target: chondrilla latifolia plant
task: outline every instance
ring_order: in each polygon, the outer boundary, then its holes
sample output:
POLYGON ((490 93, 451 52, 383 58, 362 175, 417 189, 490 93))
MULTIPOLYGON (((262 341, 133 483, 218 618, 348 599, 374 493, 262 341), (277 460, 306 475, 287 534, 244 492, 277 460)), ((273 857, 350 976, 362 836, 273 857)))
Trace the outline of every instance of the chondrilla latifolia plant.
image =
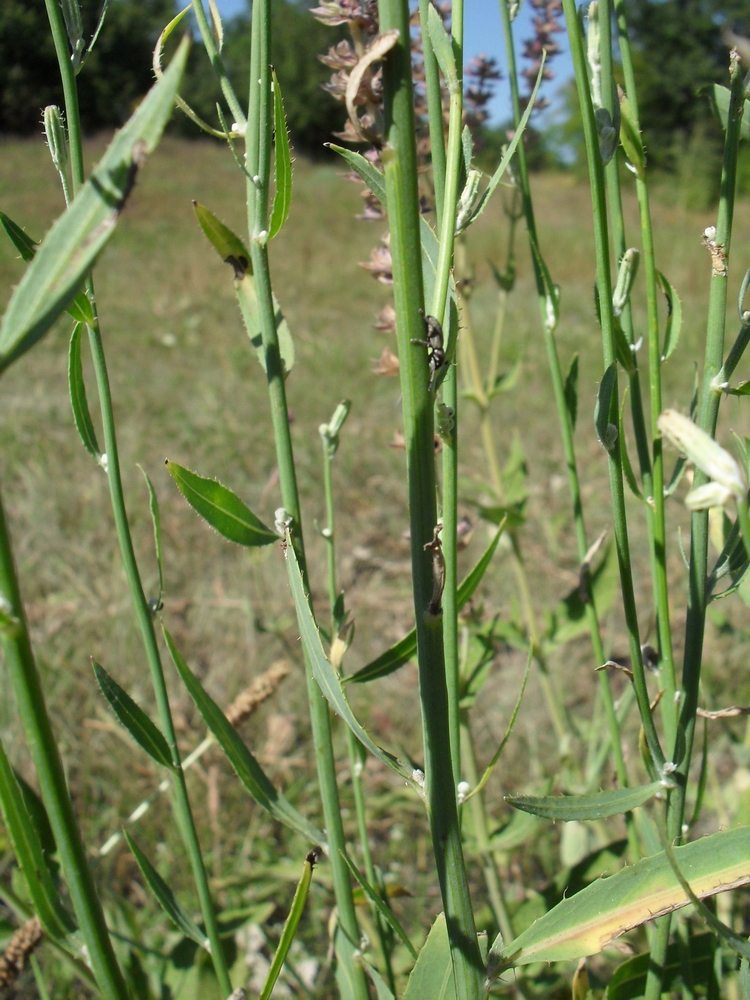
MULTIPOLYGON (((513 35, 517 6, 500 0, 514 133, 490 177, 477 168, 473 133, 498 74, 489 63, 475 62, 466 91, 463 5, 325 2, 311 14, 348 30, 323 59, 335 72, 328 90, 346 107, 346 126, 331 149, 365 186, 366 219, 387 221, 389 235, 368 266, 394 293, 377 323, 397 337, 385 367, 398 377, 408 516, 413 628, 369 662, 357 667, 356 618, 340 582, 344 545, 333 460, 347 444, 349 414, 368 420, 357 397, 320 404, 332 417, 321 425, 324 572, 301 500, 308 491, 287 395, 324 395, 302 377, 272 244, 289 222, 293 171, 282 84, 271 62, 271 0, 254 0, 249 41, 249 94, 237 95, 223 52, 224 29, 216 4, 190 3, 163 29, 154 53, 155 84, 86 178, 77 78, 97 38, 86 41, 78 0, 45 0, 65 105, 44 109, 45 135, 66 208, 40 244, 4 212, 0 222, 28 269, 11 295, 0 328, 0 373, 22 358, 59 321, 73 320, 66 363, 73 421, 87 453, 107 480, 117 542, 156 705, 157 720, 98 662, 91 663, 98 687, 119 723, 164 775, 93 857, 87 852, 30 634, 5 514, 0 507, 0 629, 5 671, 33 766, 35 789, 15 767, 16 748, 0 744, 0 803, 15 867, 0 896, 18 924, 0 961, 0 988, 12 988, 29 962, 37 996, 265 998, 276 995, 478 1000, 486 995, 599 997, 750 996, 750 960, 740 888, 750 882, 750 835, 741 810, 721 803, 711 727, 748 714, 740 705, 705 708, 701 674, 710 605, 742 591, 750 560, 747 440, 719 428, 720 401, 748 394, 735 376, 750 338, 749 274, 737 285, 739 325, 728 352, 724 344, 733 256, 732 238, 739 143, 748 136, 748 76, 736 51, 727 54, 728 78, 710 94, 725 138, 717 222, 702 231, 707 302, 703 358, 693 405, 665 406, 667 363, 678 355, 683 310, 676 289, 658 268, 648 167, 624 3, 535 0, 535 34, 525 45, 531 64, 517 71, 513 35), (273 517, 260 518, 228 487, 175 461, 176 443, 165 439, 166 471, 184 499, 223 539, 266 554, 294 610, 297 669, 304 673, 318 805, 290 783, 286 793, 238 728, 291 672, 287 661, 269 668, 225 710, 213 700, 167 604, 159 481, 145 476, 158 570, 154 592, 138 562, 123 487, 112 392, 92 271, 131 203, 175 105, 223 144, 245 196, 246 217, 225 223, 195 194, 193 216, 221 261, 258 363, 251 377, 265 382, 276 467, 273 517), (567 363, 565 291, 553 281, 524 144, 564 17, 573 59, 590 182, 595 255, 595 308, 584 323, 603 345, 595 378, 575 353, 567 363), (534 538, 526 457, 491 407, 498 396, 523 393, 522 362, 500 373, 507 313, 522 292, 515 255, 522 223, 528 240, 530 273, 572 508, 576 584, 549 607, 534 592, 534 538), (218 746, 266 822, 252 842, 262 859, 241 886, 269 879, 272 908, 230 905, 185 774, 218 746), (385 809, 389 826, 408 813, 429 832, 417 921, 408 923, 389 866, 389 844, 373 834, 384 807, 368 794, 367 762, 398 784, 385 809), (472 238, 488 224, 490 199, 501 185, 507 222, 505 269, 494 267, 498 307, 487 353, 472 280, 472 238), (381 733, 359 694, 416 659, 421 734, 381 733), (520 776, 498 765, 528 707, 529 679, 538 682, 557 748, 549 761, 537 753, 520 776), (160 914, 153 926, 106 889, 94 863, 125 843, 160 914), (173 35, 192 22, 217 80, 216 122, 203 122, 179 95, 191 40, 173 35), (488 677, 514 646, 526 660, 501 719, 503 733, 482 769, 479 720, 493 713, 488 677), (166 789, 183 854, 169 875, 135 828, 166 789), (596 698, 574 705, 555 670, 583 635, 590 644, 579 660, 596 698), (611 494, 596 511, 577 449, 582 438, 596 444, 611 494), (173 706, 177 682, 209 732, 186 755, 173 706), (459 515, 468 508, 488 530, 478 560, 461 580, 459 549, 475 526, 459 515), (251 924, 261 930, 266 964, 251 982, 240 947, 251 924), (676 493, 689 475, 690 542, 679 541, 676 493), (510 569, 518 602, 499 599, 493 564, 510 569), (88 406, 86 341, 95 377, 99 417, 88 406), (638 238, 626 234, 627 199, 637 207, 638 238), (677 578, 668 555, 682 546, 687 575, 677 578), (487 793, 499 779, 508 808, 502 814, 487 793), (317 948, 316 975, 304 978, 300 962, 317 948), (481 444, 480 463, 468 474, 474 429, 481 444), (698 719, 703 718, 702 754, 693 754, 698 719), (283 856, 294 871, 282 878, 274 861, 283 856), (587 525, 594 520, 608 528, 593 539, 587 525), (594 420, 580 420, 588 392, 594 420), (310 907, 326 912, 316 933, 310 907)), ((747 763, 747 743, 733 735, 729 753, 739 769, 747 763)), ((675 379, 688 404, 690 380, 675 379)))

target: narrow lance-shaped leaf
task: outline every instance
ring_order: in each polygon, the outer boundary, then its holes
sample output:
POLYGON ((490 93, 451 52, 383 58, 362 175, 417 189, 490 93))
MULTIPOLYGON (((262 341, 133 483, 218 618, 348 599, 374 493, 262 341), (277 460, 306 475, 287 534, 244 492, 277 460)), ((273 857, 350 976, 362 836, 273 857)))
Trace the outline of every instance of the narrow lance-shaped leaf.
POLYGON ((292 184, 292 165, 288 131, 281 90, 275 70, 273 70, 274 118, 275 182, 275 192, 268 239, 273 239, 283 227, 288 217, 291 202, 292 184))
POLYGON ((161 536, 161 522, 158 498, 150 478, 143 467, 139 465, 146 482, 149 494, 149 503, 154 535, 154 541, 159 583, 158 594, 151 608, 153 616, 161 608, 164 582, 161 536))
POLYGON ((618 428, 609 421, 611 403, 617 379, 617 371, 616 362, 612 362, 603 375, 598 391, 594 417, 597 436, 600 442, 607 451, 611 451, 614 447, 618 436, 618 428))
POLYGON ((102 459, 102 453, 99 447, 93 422, 89 409, 84 379, 81 353, 83 328, 81 323, 75 323, 69 346, 68 373, 69 391, 72 411, 75 425, 84 446, 91 456, 101 465, 102 459))
POLYGON ((342 856, 351 874, 384 919, 400 939, 415 960, 418 954, 411 941, 393 912, 385 903, 377 891, 364 877, 351 859, 342 851, 342 856))
POLYGON ((53 225, 11 298, 0 328, 0 371, 39 340, 73 299, 112 233, 135 183, 138 171, 148 153, 154 149, 171 114, 177 90, 187 59, 189 41, 184 39, 163 76, 151 89, 127 124, 117 133, 92 175, 66 211, 53 225))
POLYGON ((618 86, 620 109, 620 141, 626 156, 638 177, 642 179, 645 174, 646 157, 642 139, 632 107, 627 97, 618 86))
POLYGON ((168 743, 159 729, 123 688, 110 676, 104 668, 94 661, 93 667, 97 682, 104 696, 118 719, 142 749, 156 762, 168 768, 174 767, 168 743))
MULTIPOLYGON (((388 675, 405 664, 416 655, 416 630, 412 629, 405 637, 377 658, 355 673, 345 678, 345 682, 365 683, 388 675)), ((501 524, 485 552, 476 565, 458 587, 457 596, 458 611, 464 607, 476 591, 494 555, 505 525, 501 524)))
POLYGON ((449 91, 453 92, 458 89, 460 85, 451 40, 445 28, 441 17, 433 3, 429 3, 428 8, 428 29, 430 38, 435 55, 449 91))
POLYGON ((222 748, 237 775, 254 800, 274 818, 307 839, 311 843, 325 844, 325 836, 304 818, 272 784, 255 758, 219 707, 208 694, 190 669, 177 648, 169 632, 164 628, 164 635, 172 659, 191 696, 208 727, 222 748))
MULTIPOLYGON (((712 95, 714 108, 724 130, 726 130, 730 99, 730 89, 719 84, 713 84, 712 95)), ((743 112, 740 129, 740 136, 744 139, 750 139, 750 100, 745 100, 743 108, 743 112)))
POLYGON ((250 547, 267 545, 278 541, 278 535, 263 524, 233 492, 216 481, 202 477, 168 460, 164 463, 180 491, 194 509, 221 535, 231 541, 250 547))
POLYGON ((625 788, 585 795, 541 796, 543 797, 508 795, 506 800, 512 807, 544 818, 561 821, 569 821, 596 820, 626 813, 650 800, 657 793, 664 790, 663 782, 655 782, 645 786, 634 788, 625 788))
MULTIPOLYGON (((506 967, 534 962, 564 961, 596 954, 621 934, 647 921, 686 905, 689 901, 663 850, 608 877, 600 879, 559 903, 503 949, 501 958, 488 973, 488 978, 494 978, 506 967)), ((680 869, 700 899, 750 882, 750 827, 740 827, 720 832, 675 849, 674 854, 680 869)))
POLYGON ((171 889, 130 835, 125 830, 125 838, 143 876, 161 907, 178 928, 184 934, 205 950, 210 952, 210 944, 206 935, 196 924, 177 899, 171 889))
POLYGON ((577 389, 579 362, 579 357, 577 353, 573 357, 570 366, 564 385, 564 395, 566 408, 570 418, 572 430, 575 430, 577 419, 577 406, 578 400, 577 393, 577 389))
POLYGON ((33 907, 44 929, 53 937, 63 939, 74 930, 74 925, 63 907, 53 881, 36 829, 25 806, 21 790, 8 760, 3 745, 0 741, 0 804, 7 829, 18 864, 22 871, 33 907))
POLYGON ((420 952, 416 964, 412 970, 402 1000, 454 1000, 456 996, 447 927, 444 913, 439 913, 420 952))
POLYGON ((289 579, 303 646, 311 665, 313 673, 322 693, 333 709, 343 720, 363 746, 388 767, 398 773, 416 790, 422 793, 421 784, 416 780, 413 769, 404 761, 381 749, 372 739, 355 717, 345 696, 340 678, 325 655, 317 626, 314 620, 290 536, 287 531, 286 559, 289 579))
POLYGON ((302 876, 297 886, 290 910, 287 918, 263 988, 258 1000, 269 1000, 279 976, 297 931, 304 910, 312 880, 313 868, 319 859, 321 848, 315 848, 308 852, 304 863, 302 876))
POLYGON ((624 474, 629 487, 634 496, 640 500, 644 500, 643 494, 639 486, 630 460, 625 432, 624 413, 627 396, 627 387, 624 392, 619 417, 619 431, 620 451, 624 474))
POLYGON ((667 309, 667 316, 664 343, 661 357, 661 361, 666 361, 676 349, 681 332, 682 318, 681 301, 675 290, 668 280, 658 269, 656 275, 657 283, 666 297, 667 309))

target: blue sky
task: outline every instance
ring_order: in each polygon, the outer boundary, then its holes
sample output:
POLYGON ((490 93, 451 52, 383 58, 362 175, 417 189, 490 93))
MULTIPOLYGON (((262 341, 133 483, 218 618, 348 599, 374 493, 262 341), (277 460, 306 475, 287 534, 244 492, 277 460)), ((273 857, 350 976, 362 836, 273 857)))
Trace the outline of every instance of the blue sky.
MULTIPOLYGON (((465 0, 465 49, 467 59, 481 53, 495 58, 504 72, 505 60, 503 54, 502 29, 498 0, 465 0)), ((557 89, 573 75, 572 66, 565 33, 561 33, 556 37, 563 53, 556 58, 552 67, 556 77, 546 85, 546 95, 551 101, 557 89)), ((491 121, 497 124, 510 116, 510 103, 507 80, 501 80, 497 88, 496 96, 491 106, 491 121)), ((519 14, 514 23, 517 58, 520 54, 520 40, 530 35, 533 10, 529 3, 523 3, 519 14)), ((226 18, 246 9, 246 0, 218 0, 220 10, 226 18)))

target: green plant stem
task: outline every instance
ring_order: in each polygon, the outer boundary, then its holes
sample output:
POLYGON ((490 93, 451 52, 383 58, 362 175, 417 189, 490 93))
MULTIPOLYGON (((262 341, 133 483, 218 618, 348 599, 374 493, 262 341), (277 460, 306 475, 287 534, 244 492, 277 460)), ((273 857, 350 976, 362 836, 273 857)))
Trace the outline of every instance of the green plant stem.
POLYGON ((14 627, 0 631, 0 637, 20 719, 34 764, 42 796, 55 838, 71 900, 99 989, 106 1000, 127 1000, 127 989, 117 962, 69 794, 62 762, 47 710, 45 699, 30 640, 15 567, 4 509, 0 498, 0 602, 6 615, 15 621, 14 627))
MULTIPOLYGON (((670 620, 667 573, 663 447, 656 423, 662 408, 661 368, 661 346, 659 341, 658 298, 655 258, 648 189, 645 178, 639 176, 635 178, 640 221, 647 302, 647 335, 649 366, 650 410, 650 437, 653 451, 643 483, 646 498, 653 590, 658 636, 660 670, 665 692, 661 705, 667 751, 672 757, 676 734, 677 707, 675 703, 676 684, 670 620)), ((612 65, 611 13, 610 0, 600 0, 599 15, 601 45, 602 95, 604 106, 613 116, 615 104, 620 99, 615 92, 612 65)), ((619 262, 626 249, 619 178, 619 158, 615 155, 605 169, 614 232, 616 257, 619 262)), ((638 452, 640 457, 645 437, 639 377, 637 367, 630 379, 631 397, 638 452)), ((625 15, 622 11, 619 20, 625 24, 625 15)), ((628 302, 627 317, 631 315, 628 302)))
MULTIPOLYGON (((573 510, 579 563, 583 564, 589 547, 587 538, 573 436, 573 426, 566 402, 564 383, 553 326, 548 319, 547 291, 540 261, 540 254, 524 144, 520 142, 516 155, 524 214, 529 238, 543 332, 562 440, 573 510)), ((620 728, 617 718, 608 671, 600 671, 598 676, 618 779, 622 787, 627 787, 628 779, 620 739, 620 728)), ((500 0, 500 6, 511 93, 514 121, 517 127, 522 115, 510 17, 507 0, 500 0)), ((585 607, 596 665, 601 665, 606 661, 594 596, 590 594, 585 607)))
POLYGON ((225 100, 236 124, 242 130, 246 125, 246 118, 239 101, 229 80, 225 65, 216 45, 213 33, 208 22, 202 0, 197 0, 192 5, 204 47, 217 77, 225 100))
MULTIPOLYGON (((506 942, 512 941, 515 936, 510 916, 506 905, 501 881, 498 874, 498 864, 491 847, 487 814, 483 794, 472 795, 469 801, 474 835, 491 906, 496 923, 506 942)), ((462 756, 464 772, 467 781, 472 788, 476 788, 479 781, 474 742, 468 712, 462 712, 461 724, 462 756)))
POLYGON ((419 0, 420 27, 428 114, 428 121, 431 144, 431 162, 432 166, 436 216, 439 226, 443 211, 446 171, 446 156, 441 88, 438 65, 429 34, 427 16, 431 0, 419 0))
POLYGON ((399 30, 399 39, 384 63, 385 143, 381 156, 384 167, 393 265, 395 310, 399 353, 410 515, 412 565, 424 750, 425 788, 434 854, 448 930, 457 1000, 480 1000, 483 996, 483 974, 463 856, 450 743, 444 736, 448 730, 448 704, 441 615, 429 611, 433 596, 432 557, 423 547, 432 541, 437 516, 434 453, 433 403, 429 389, 424 348, 411 342, 423 338, 421 310, 424 305, 419 228, 416 145, 409 40, 409 8, 405 0, 379 0, 380 31, 399 30))
MULTIPOLYGON (((284 373, 278 342, 267 249, 265 244, 269 193, 272 118, 270 53, 270 21, 268 0, 256 0, 253 8, 248 125, 246 135, 246 163, 251 179, 247 181, 247 210, 251 261, 255 280, 266 365, 267 381, 282 503, 291 521, 292 540, 306 587, 309 591, 297 480, 285 392, 284 373)), ((368 1000, 368 987, 364 971, 354 954, 360 939, 349 873, 343 858, 345 841, 337 783, 329 708, 313 676, 309 660, 305 657, 306 678, 315 756, 340 928, 343 932, 338 950, 339 958, 353 987, 356 1000, 368 1000)))
MULTIPOLYGON (((574 66, 578 96, 582 114, 591 188, 595 243, 597 280, 601 315, 603 357, 605 370, 616 361, 607 217, 603 170, 589 89, 587 67, 574 0, 562 0, 574 66)), ((634 589, 625 503, 621 453, 619 445, 608 451, 608 460, 615 538, 620 574, 621 588, 636 694, 648 745, 657 768, 662 768, 665 760, 651 711, 640 645, 640 637, 634 589)), ((619 410, 617 384, 615 380, 609 420, 617 426, 619 410)))
MULTIPOLYGON (((697 423, 702 430, 715 437, 718 414, 722 393, 716 382, 722 367, 727 295, 727 274, 730 250, 735 197, 738 151, 744 94, 742 74, 739 63, 733 63, 731 72, 730 95, 715 240, 716 246, 722 248, 724 268, 717 257, 712 258, 703 377, 697 423)), ((685 736, 685 751, 675 774, 677 788, 670 794, 667 812, 667 832, 672 843, 679 843, 682 836, 689 771, 695 732, 707 604, 706 583, 708 568, 708 511, 692 514, 689 579, 689 591, 681 688, 679 724, 685 736)), ((646 983, 645 1000, 656 1000, 660 997, 664 963, 669 939, 670 923, 666 916, 658 924, 651 946, 651 959, 646 983)), ((694 488, 704 484, 708 478, 697 468, 694 477, 694 488)))
MULTIPOLYGON (((130 532, 122 485, 112 399, 92 280, 88 278, 86 289, 95 315, 95 322, 87 327, 99 398, 107 461, 107 474, 116 532, 128 584, 145 651, 155 695, 160 725, 169 745, 172 759, 175 794, 174 804, 179 826, 188 854, 219 984, 223 992, 230 993, 232 988, 194 820, 176 738, 163 669, 151 612, 144 593, 130 532)), ((74 195, 84 182, 80 121, 75 80, 66 45, 63 50, 56 44, 63 31, 59 9, 51 0, 46 1, 56 47, 66 103, 66 118, 68 125, 74 195)))

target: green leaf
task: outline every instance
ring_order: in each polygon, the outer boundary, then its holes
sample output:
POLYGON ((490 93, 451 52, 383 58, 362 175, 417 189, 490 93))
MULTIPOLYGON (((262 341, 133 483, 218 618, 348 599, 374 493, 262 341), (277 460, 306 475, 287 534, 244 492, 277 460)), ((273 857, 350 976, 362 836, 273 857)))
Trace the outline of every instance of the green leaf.
POLYGON ((613 322, 616 355, 618 360, 627 374, 631 377, 635 372, 634 356, 629 342, 622 328, 619 318, 614 315, 613 322))
POLYGON ((609 422, 611 403, 617 382, 617 369, 616 362, 612 362, 603 375, 598 391, 594 417, 597 436, 601 444, 608 452, 614 448, 618 436, 617 427, 609 422))
POLYGON ((9 238, 20 255, 23 261, 28 262, 32 260, 35 254, 38 243, 28 236, 23 229, 7 216, 4 212, 0 211, 0 222, 9 238))
POLYGON ((454 94, 460 87, 454 54, 451 40, 447 33, 442 20, 434 4, 430 3, 427 10, 428 31, 433 50, 449 91, 454 94))
POLYGON ((677 347, 681 331, 682 317, 681 302, 678 295, 665 276, 657 269, 656 274, 657 283, 665 295, 667 303, 667 316, 664 345, 661 357, 662 362, 667 360, 677 347))
POLYGON ((318 859, 321 848, 314 848, 306 856, 303 868, 303 873, 297 886, 290 910, 284 925, 280 939, 270 967, 266 980, 258 1000, 269 1000, 297 931, 307 899, 312 879, 313 868, 318 859))
POLYGON ((54 938, 63 939, 75 929, 73 922, 63 907, 49 868, 36 827, 26 807, 23 795, 6 755, 2 742, 0 742, 0 805, 16 859, 23 875, 34 910, 45 930, 54 938))
MULTIPOLYGON (((374 660, 358 671, 345 679, 346 682, 365 683, 386 676, 401 667, 416 655, 416 630, 412 629, 404 638, 374 660)), ((484 554, 467 576, 458 586, 457 595, 457 606, 460 611, 472 597, 479 585, 494 555, 505 525, 502 523, 484 554)))
POLYGON ((471 131, 468 125, 464 125, 461 138, 463 165, 465 175, 468 176, 471 166, 473 155, 473 139, 471 131))
POLYGON ((570 590, 566 596, 555 608, 552 615, 552 623, 545 640, 547 651, 555 648, 587 632, 589 627, 584 598, 587 590, 592 594, 598 613, 603 615, 611 604, 618 589, 618 576, 616 562, 612 557, 612 548, 607 545, 600 563, 593 572, 589 570, 587 586, 582 592, 580 584, 570 590))
POLYGON ((543 52, 536 82, 523 115, 503 156, 500 163, 492 176, 471 217, 464 228, 476 221, 483 212, 496 188, 506 171, 514 155, 535 105, 537 94, 543 78, 546 56, 546 52, 543 52))
POLYGON ((639 486, 630 460, 625 432, 624 419, 624 413, 627 396, 627 387, 623 395, 619 416, 619 435, 621 459, 626 480, 631 491, 636 498, 642 501, 645 499, 639 486))
MULTIPOLYGON (((690 987, 708 987, 714 977, 713 961, 716 948, 716 937, 710 933, 704 933, 690 936, 687 949, 682 941, 671 944, 667 950, 661 987, 663 993, 673 994, 679 992, 684 982, 685 973, 689 971, 690 987)), ((618 967, 611 976, 606 995, 607 1000, 636 1000, 644 995, 651 957, 649 952, 630 957, 618 967)))
POLYGON ((410 975, 402 1000, 455 1000, 456 995, 445 914, 441 912, 435 920, 410 975))
MULTIPOLYGON (((267 373, 269 361, 266 348, 263 343, 263 336, 254 277, 248 270, 242 278, 235 280, 235 288, 242 318, 249 337, 263 370, 267 373)), ((290 329, 274 293, 273 300, 274 316, 279 346, 279 353, 283 368, 284 375, 288 375, 292 370, 295 359, 295 350, 290 329)), ((272 364, 277 363, 272 358, 272 364)))
POLYGON ((488 399, 492 399, 498 394, 511 391, 517 383, 522 370, 522 359, 518 358, 511 368, 505 373, 496 378, 494 386, 491 387, 488 393, 488 399))
POLYGON ((564 821, 598 820, 629 812, 648 801, 659 791, 664 791, 663 782, 655 782, 644 786, 633 788, 625 788, 585 795, 541 796, 543 797, 506 795, 506 800, 511 807, 548 819, 564 821))
POLYGON ((564 395, 566 408, 570 418, 572 430, 575 430, 577 419, 577 389, 579 365, 579 356, 576 352, 572 358, 569 370, 565 380, 564 389, 564 395))
POLYGON ((368 962, 364 956, 360 956, 360 960, 375 989, 375 994, 376 1000, 395 1000, 394 996, 390 989, 374 966, 368 962))
MULTIPOLYGON (((714 84, 711 93, 713 106, 724 130, 726 130, 730 99, 730 89, 719 84, 714 84)), ((745 100, 743 108, 743 112, 741 120, 740 133, 741 138, 746 139, 750 139, 750 100, 745 100)))
POLYGON ((279 540, 279 536, 264 525, 242 502, 234 493, 216 481, 202 477, 168 460, 164 463, 180 491, 194 509, 221 535, 231 541, 250 547, 268 545, 279 540))
POLYGON ((645 174, 646 157, 641 134, 631 105, 624 93, 620 89, 620 140, 627 159, 633 167, 637 177, 642 179, 645 174))
POLYGON ((274 137, 275 159, 275 192, 268 239, 273 239, 283 227, 288 217, 291 202, 292 184, 292 165, 289 142, 289 137, 281 90, 275 70, 272 69, 274 101, 274 137))
POLYGON ((149 503, 154 535, 155 552, 158 570, 159 587, 157 596, 154 600, 151 608, 153 617, 162 606, 163 587, 164 581, 161 536, 161 522, 158 498, 150 478, 144 468, 139 465, 146 482, 149 494, 149 503))
POLYGON ((75 323, 71 337, 69 347, 68 372, 69 392, 74 421, 77 430, 84 446, 89 453, 100 465, 102 458, 88 404, 83 372, 81 353, 82 333, 83 328, 81 323, 75 323))
POLYGON ((413 769, 408 763, 381 749, 371 738, 353 714, 343 690, 341 679, 325 655, 317 626, 314 620, 289 532, 286 535, 287 544, 285 553, 289 580, 296 611, 303 647, 310 663, 313 673, 322 693, 333 709, 343 720, 363 746, 388 767, 403 777, 409 785, 422 794, 422 786, 415 778, 413 769))
POLYGON ((97 682, 104 696, 118 719, 142 749, 156 762, 170 769, 174 767, 169 746, 163 734, 153 722, 121 686, 94 660, 93 667, 97 682))
POLYGON ((234 269, 235 277, 241 277, 250 267, 250 256, 242 241, 205 206, 193 200, 193 206, 196 217, 204 233, 222 260, 234 269))
POLYGON ((187 58, 189 41, 184 39, 162 78, 156 82, 126 125, 117 133, 94 172, 65 212, 53 225, 12 296, 0 327, 0 371, 37 342, 74 298, 101 251, 109 240, 133 186, 144 156, 154 149, 170 116, 187 58))
POLYGON ((273 817, 314 844, 325 844, 325 836, 304 818, 272 784, 257 761, 219 707, 207 693, 190 669, 176 647, 170 633, 164 628, 164 635, 172 659, 191 696, 208 727, 222 748, 237 775, 254 800, 273 817))
POLYGON ((131 851, 145 880, 165 913, 183 933, 206 951, 210 951, 210 945, 207 936, 197 925, 178 901, 173 892, 129 834, 124 830, 124 835, 131 851))
MULTIPOLYGON (((539 919, 527 930, 504 948, 501 963, 490 972, 494 978, 505 967, 536 962, 564 961, 597 954, 619 935, 647 921, 686 905, 689 901, 663 850, 613 875, 598 880, 574 895, 565 899, 539 919)), ((750 882, 750 827, 740 827, 719 832, 673 850, 680 869, 688 880, 697 896, 702 898, 750 882)))
POLYGON ((377 890, 366 880, 357 867, 344 851, 341 851, 341 855, 351 873, 378 911, 402 942, 410 953, 413 959, 417 960, 417 952, 405 931, 390 907, 386 905, 377 890))

